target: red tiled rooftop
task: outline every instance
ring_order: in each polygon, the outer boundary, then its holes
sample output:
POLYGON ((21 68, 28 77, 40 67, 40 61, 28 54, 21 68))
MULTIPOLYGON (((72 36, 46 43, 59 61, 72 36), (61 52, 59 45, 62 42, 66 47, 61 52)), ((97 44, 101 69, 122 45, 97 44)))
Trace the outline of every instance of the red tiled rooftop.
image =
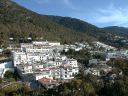
POLYGON ((44 78, 37 80, 42 84, 48 85, 52 84, 56 84, 59 83, 55 80, 49 78, 43 77, 44 78))

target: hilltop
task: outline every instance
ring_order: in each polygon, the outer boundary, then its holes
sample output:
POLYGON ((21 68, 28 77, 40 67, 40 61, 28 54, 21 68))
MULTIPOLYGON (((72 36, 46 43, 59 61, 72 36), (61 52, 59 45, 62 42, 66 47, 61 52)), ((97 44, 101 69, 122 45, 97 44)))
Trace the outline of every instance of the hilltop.
POLYGON ((55 16, 39 14, 32 11, 23 7, 12 1, 8 0, 0 0, 0 45, 4 45, 6 46, 9 42, 9 38, 12 37, 14 38, 14 42, 18 43, 22 41, 27 41, 27 38, 31 36, 32 40, 36 40, 43 39, 41 40, 59 41, 62 43, 70 43, 78 41, 92 41, 97 40, 116 46, 116 43, 108 40, 107 41, 108 37, 113 37, 113 35, 115 35, 128 36, 127 28, 123 29, 119 27, 120 28, 110 27, 100 28, 96 26, 85 21, 83 21, 79 19, 68 17, 55 16))
POLYGON ((26 38, 31 37, 34 39, 38 38, 42 38, 42 36, 44 40, 53 40, 70 43, 70 42, 84 40, 91 40, 94 38, 83 33, 77 32, 78 30, 77 31, 66 27, 59 24, 53 21, 47 16, 38 14, 20 6, 17 4, 9 0, 0 0, 0 29, 1 45, 4 41, 4 43, 7 43, 9 37, 13 37, 15 42, 19 42, 20 38, 26 38))
POLYGON ((128 28, 124 27, 114 26, 110 26, 108 27, 104 27, 103 29, 109 32, 110 32, 115 35, 119 35, 125 37, 127 37, 128 35, 128 28))

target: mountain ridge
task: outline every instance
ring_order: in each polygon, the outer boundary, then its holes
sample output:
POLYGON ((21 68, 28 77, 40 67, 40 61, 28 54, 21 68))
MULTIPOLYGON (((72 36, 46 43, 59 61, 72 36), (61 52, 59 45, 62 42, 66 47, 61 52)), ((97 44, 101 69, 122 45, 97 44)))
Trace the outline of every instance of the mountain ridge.
MULTIPOLYGON (((9 43, 9 38, 12 37, 14 38, 14 42, 18 43, 22 40, 19 39, 24 38, 25 40, 23 41, 26 41, 28 37, 32 37, 33 40, 35 40, 38 38, 43 38, 43 40, 52 40, 59 41, 62 43, 69 43, 79 41, 92 41, 97 40, 110 44, 112 43, 106 40, 111 33, 112 34, 113 34, 113 30, 107 30, 110 28, 100 28, 96 26, 85 21, 83 21, 79 19, 68 17, 57 16, 45 15, 39 14, 23 7, 13 1, 7 0, 0 0, 0 30, 0 45, 9 43)), ((114 34, 117 34, 115 31, 114 34)))
POLYGON ((104 27, 103 29, 116 35, 121 35, 119 36, 127 37, 128 35, 128 28, 126 27, 113 26, 107 26, 109 27, 104 27))
MULTIPOLYGON (((12 1, 8 0, 0 0, 0 15, 1 13, 0 20, 0 28, 1 28, 0 32, 1 40, 2 38, 1 43, 4 41, 4 43, 8 41, 7 39, 10 37, 14 37, 16 42, 18 42, 20 38, 26 38, 30 36, 30 37, 34 38, 38 37, 43 37, 45 41, 46 40, 55 40, 63 42, 65 42, 69 43, 75 41, 87 40, 91 36, 87 36, 87 34, 76 32, 76 31, 69 28, 67 28, 51 20, 46 16, 38 14, 34 12, 30 11, 29 10, 25 8, 20 6, 12 1)), ((91 37, 92 39, 95 37, 91 37)))

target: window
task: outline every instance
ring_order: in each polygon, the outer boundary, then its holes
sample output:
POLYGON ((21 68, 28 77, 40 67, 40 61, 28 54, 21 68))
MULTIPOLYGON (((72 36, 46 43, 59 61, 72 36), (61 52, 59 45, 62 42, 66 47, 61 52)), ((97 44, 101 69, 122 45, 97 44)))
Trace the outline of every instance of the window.
POLYGON ((75 69, 75 71, 78 71, 78 69, 75 69))

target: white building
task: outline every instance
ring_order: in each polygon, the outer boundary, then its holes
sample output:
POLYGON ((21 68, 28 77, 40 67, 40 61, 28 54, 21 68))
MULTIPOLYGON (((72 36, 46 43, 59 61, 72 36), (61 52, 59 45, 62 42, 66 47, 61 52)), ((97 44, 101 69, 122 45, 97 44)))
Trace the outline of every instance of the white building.
POLYGON ((110 52, 106 52, 106 60, 110 60, 112 58, 128 58, 128 50, 122 50, 120 51, 116 51, 110 52))
POLYGON ((27 63, 27 56, 25 52, 13 52, 13 56, 14 66, 18 65, 22 63, 27 63))
MULTIPOLYGON (((18 68, 17 69, 21 77, 25 80, 30 80, 30 78, 33 78, 33 80, 38 80, 42 78, 59 79, 70 79, 74 78, 74 75, 77 74, 78 74, 79 70, 77 62, 78 61, 74 59, 70 59, 63 55, 60 55, 60 50, 62 50, 64 46, 62 45, 58 42, 38 41, 34 41, 31 43, 22 43, 21 46, 21 50, 17 51, 14 51, 13 54, 14 62, 14 66, 18 68)), ((73 45, 69 47, 74 47, 74 45, 73 45)))
POLYGON ((104 48, 106 50, 116 50, 116 48, 103 43, 98 41, 94 41, 93 44, 96 46, 94 47, 101 48, 101 47, 104 48))
POLYGON ((56 46, 60 46, 60 42, 55 42, 43 41, 33 41, 32 44, 37 45, 45 45, 56 46))
POLYGON ((4 60, 0 60, 0 77, 3 78, 6 71, 9 71, 14 72, 14 68, 13 63, 12 61, 7 59, 2 59, 4 60))
POLYGON ((89 61, 89 65, 94 65, 92 64, 97 65, 99 61, 98 59, 92 59, 90 60, 89 61))

